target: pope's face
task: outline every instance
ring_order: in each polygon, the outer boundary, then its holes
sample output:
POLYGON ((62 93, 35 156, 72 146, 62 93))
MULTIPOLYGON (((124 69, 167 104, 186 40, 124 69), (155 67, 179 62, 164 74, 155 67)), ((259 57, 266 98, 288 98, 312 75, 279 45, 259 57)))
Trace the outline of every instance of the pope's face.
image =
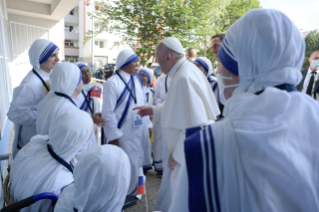
POLYGON ((168 74, 171 68, 169 64, 169 57, 168 53, 166 53, 160 49, 160 45, 164 45, 163 44, 159 44, 156 48, 155 55, 156 53, 156 62, 160 65, 161 69, 161 70, 164 74, 168 74))

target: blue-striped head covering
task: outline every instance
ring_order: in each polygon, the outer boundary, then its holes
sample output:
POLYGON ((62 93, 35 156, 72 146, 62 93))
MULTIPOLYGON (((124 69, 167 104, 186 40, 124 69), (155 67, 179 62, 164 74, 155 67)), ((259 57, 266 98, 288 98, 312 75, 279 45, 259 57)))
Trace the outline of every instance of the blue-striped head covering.
POLYGON ((82 62, 77 62, 76 64, 79 68, 81 71, 83 68, 87 68, 87 65, 82 62))
POLYGON ((41 54, 39 58, 39 63, 42 64, 47 61, 49 57, 53 54, 54 51, 58 49, 58 48, 54 43, 50 42, 49 46, 48 44, 47 46, 41 54))
POLYGON ((148 84, 149 86, 152 82, 153 76, 153 71, 147 68, 144 68, 144 67, 140 69, 137 74, 142 73, 146 75, 148 79, 148 84))
POLYGON ((202 67, 205 71, 208 74, 205 76, 210 76, 212 74, 213 70, 211 61, 208 58, 204 57, 199 57, 193 62, 196 63, 202 67))
POLYGON ((218 53, 218 57, 223 66, 231 73, 234 75, 238 76, 238 65, 232 52, 231 52, 226 38, 225 37, 222 43, 222 44, 218 53))
POLYGON ((123 49, 119 54, 117 58, 116 64, 117 70, 121 70, 122 68, 127 66, 138 60, 139 58, 135 52, 131 50, 127 49, 123 49))
POLYGON ((48 60, 48 59, 52 54, 52 53, 58 49, 59 49, 55 44, 48 40, 44 39, 39 39, 35 41, 31 46, 28 53, 29 55, 30 62, 33 67, 36 71, 39 71, 40 69, 40 64, 42 64, 48 60))

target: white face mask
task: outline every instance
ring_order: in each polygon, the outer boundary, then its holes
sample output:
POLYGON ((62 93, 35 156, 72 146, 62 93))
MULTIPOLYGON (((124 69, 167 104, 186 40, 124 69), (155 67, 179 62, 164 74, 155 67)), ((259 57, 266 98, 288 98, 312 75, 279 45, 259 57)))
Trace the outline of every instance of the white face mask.
POLYGON ((217 78, 218 82, 219 95, 221 104, 225 105, 226 101, 227 101, 225 97, 224 92, 225 88, 235 87, 239 86, 239 84, 225 85, 224 84, 222 80, 223 79, 234 80, 230 77, 225 77, 220 74, 219 74, 217 78))

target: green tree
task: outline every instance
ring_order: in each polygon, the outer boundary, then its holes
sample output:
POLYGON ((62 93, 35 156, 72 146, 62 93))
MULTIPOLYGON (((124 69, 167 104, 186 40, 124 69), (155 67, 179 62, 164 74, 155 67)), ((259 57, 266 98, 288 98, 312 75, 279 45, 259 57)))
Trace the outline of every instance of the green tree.
POLYGON ((102 30, 96 32, 88 31, 86 40, 90 39, 102 31, 115 32, 120 35, 123 40, 131 46, 140 57, 143 65, 154 55, 154 47, 165 37, 177 37, 182 43, 185 48, 195 48, 199 50, 199 56, 205 56, 212 59, 212 55, 210 47, 210 39, 212 35, 227 31, 228 27, 244 14, 251 9, 260 7, 258 0, 114 0, 103 0, 95 3, 98 11, 90 16, 102 22, 102 30))
POLYGON ((303 69, 309 68, 310 64, 309 62, 309 58, 313 51, 319 50, 319 34, 318 30, 313 30, 315 31, 312 31, 307 35, 305 39, 306 47, 305 57, 303 65, 303 69))
POLYGON ((220 1, 220 0, 157 0, 118 0, 112 1, 105 0, 95 3, 98 11, 90 16, 100 21, 104 27, 99 31, 94 32, 88 31, 86 41, 90 39, 102 31, 115 32, 119 34, 125 42, 129 44, 141 58, 141 63, 145 64, 154 54, 155 45, 159 43, 164 37, 175 37, 179 38, 185 48, 192 46, 194 42, 200 43, 212 34, 213 27, 212 20, 218 16, 221 9, 229 0, 220 1))
POLYGON ((223 12, 214 22, 216 27, 222 32, 226 32, 231 25, 237 20, 244 15, 249 11, 253 9, 261 8, 260 4, 258 0, 231 0, 230 2, 225 8, 223 12))

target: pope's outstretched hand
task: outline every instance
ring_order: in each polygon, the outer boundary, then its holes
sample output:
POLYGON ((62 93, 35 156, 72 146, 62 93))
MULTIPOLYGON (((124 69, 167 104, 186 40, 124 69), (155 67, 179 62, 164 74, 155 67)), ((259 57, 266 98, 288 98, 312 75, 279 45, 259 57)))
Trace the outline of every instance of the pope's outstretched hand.
POLYGON ((136 107, 132 109, 135 110, 140 110, 137 112, 141 117, 148 116, 149 116, 153 114, 153 110, 151 106, 139 106, 141 107, 136 107))

